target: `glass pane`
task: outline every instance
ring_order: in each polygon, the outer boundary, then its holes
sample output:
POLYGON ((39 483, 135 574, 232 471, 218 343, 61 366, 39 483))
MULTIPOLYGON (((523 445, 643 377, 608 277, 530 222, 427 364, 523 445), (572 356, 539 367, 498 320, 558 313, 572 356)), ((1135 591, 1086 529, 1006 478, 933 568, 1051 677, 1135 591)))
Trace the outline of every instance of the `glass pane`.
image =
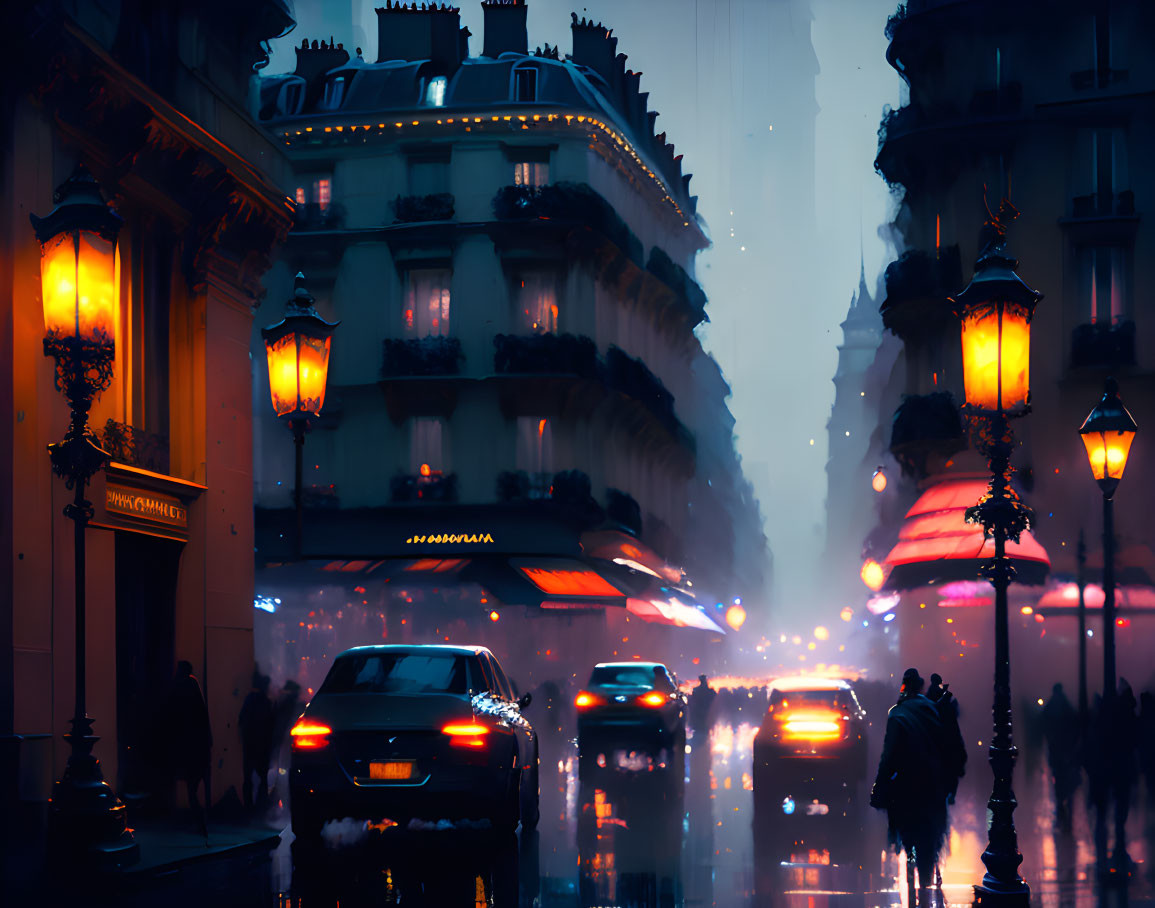
POLYGON ((437 693, 466 694, 468 689, 465 657, 453 654, 397 653, 374 654, 366 653, 347 656, 336 662, 317 695, 356 693, 391 693, 414 694, 437 693))

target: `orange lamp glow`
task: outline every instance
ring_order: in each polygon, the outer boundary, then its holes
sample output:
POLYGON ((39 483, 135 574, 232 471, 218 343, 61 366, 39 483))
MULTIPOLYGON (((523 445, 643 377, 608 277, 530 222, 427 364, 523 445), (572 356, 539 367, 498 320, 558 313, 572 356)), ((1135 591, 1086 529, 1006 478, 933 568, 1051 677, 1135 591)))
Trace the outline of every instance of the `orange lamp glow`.
POLYGON ((497 622, 500 618, 500 614, 496 610, 492 610, 489 614, 489 619, 494 622, 497 622))
POLYGON ((332 332, 339 322, 330 323, 321 318, 313 307, 314 297, 304 288, 304 275, 296 275, 294 296, 287 305, 285 318, 281 322, 263 329, 262 334, 265 341, 272 404, 277 416, 294 420, 319 415, 325 399, 332 332))
POLYGON ((55 340, 71 339, 111 346, 115 340, 119 290, 117 278, 116 238, 123 220, 104 202, 97 182, 81 164, 55 194, 56 208, 42 219, 32 214, 31 220, 41 247, 42 304, 46 335, 55 340))
POLYGON ((745 622, 747 617, 745 609, 739 604, 733 604, 726 610, 725 617, 726 623, 735 631, 739 630, 745 622))
POLYGON ((1080 434, 1086 449, 1089 463, 1094 477, 1108 498, 1112 496, 1124 472, 1132 443, 1137 432, 1137 424, 1118 396, 1118 382, 1113 378, 1108 378, 1104 395, 1100 402, 1088 416, 1080 430, 1080 434))
POLYGON ((641 705, 649 707, 656 708, 663 706, 668 702, 668 697, 656 691, 651 691, 637 698, 637 702, 641 705))
POLYGON ((886 572, 882 565, 874 559, 868 559, 863 565, 860 574, 862 580, 867 587, 873 591, 878 591, 882 586, 886 578, 886 572))
POLYGON ((877 493, 881 493, 886 489, 888 481, 887 477, 882 467, 879 467, 872 476, 871 483, 872 489, 877 493))
POLYGON ((314 750, 326 747, 328 743, 328 737, 333 730, 325 724, 302 718, 289 730, 293 748, 300 750, 314 750))
POLYGON ((962 345, 965 397, 968 404, 982 410, 1023 410, 1029 402, 1029 373, 1030 327, 1027 312, 1016 306, 1002 306, 975 310, 962 317, 962 345))

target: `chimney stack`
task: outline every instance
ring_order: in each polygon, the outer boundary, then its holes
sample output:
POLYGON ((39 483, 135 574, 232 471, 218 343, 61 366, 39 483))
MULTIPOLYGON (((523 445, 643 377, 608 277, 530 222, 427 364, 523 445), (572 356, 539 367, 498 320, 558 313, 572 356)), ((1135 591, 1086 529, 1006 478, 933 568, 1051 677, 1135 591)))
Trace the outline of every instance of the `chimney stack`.
POLYGON ((575 63, 588 67, 600 75, 615 93, 611 100, 618 102, 617 93, 621 91, 624 72, 625 56, 616 54, 617 38, 612 36, 612 31, 593 21, 584 18, 579 19, 576 13, 571 13, 571 27, 573 47, 572 58, 575 63))
POLYGON ((429 60, 441 67, 449 76, 458 69, 467 52, 468 30, 460 27, 459 9, 445 4, 412 2, 409 6, 400 1, 387 0, 384 8, 375 8, 378 18, 379 52, 377 62, 395 60, 416 61, 429 60))
POLYGON ((495 59, 505 52, 528 54, 527 19, 527 7, 526 0, 483 0, 482 5, 484 20, 483 55, 495 59))
POLYGON ((319 76, 345 63, 350 59, 342 44, 319 42, 313 39, 311 46, 308 40, 304 39, 299 47, 295 48, 296 54, 296 67, 293 74, 303 77, 310 84, 319 76))

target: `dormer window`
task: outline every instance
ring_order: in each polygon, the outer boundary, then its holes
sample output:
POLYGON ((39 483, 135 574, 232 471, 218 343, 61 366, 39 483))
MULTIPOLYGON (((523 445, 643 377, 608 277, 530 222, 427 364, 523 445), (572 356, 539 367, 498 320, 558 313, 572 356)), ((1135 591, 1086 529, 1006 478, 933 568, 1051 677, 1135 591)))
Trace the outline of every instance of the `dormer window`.
POLYGON ((346 85, 346 77, 342 75, 331 79, 325 86, 324 95, 320 106, 323 109, 331 110, 339 108, 342 101, 344 92, 346 85))
POLYGON ((429 79, 425 89, 424 104, 431 107, 443 107, 445 103, 445 99, 447 84, 447 76, 436 76, 429 79))
POLYGON ((538 73, 536 67, 528 66, 522 66, 514 69, 514 78, 515 100, 519 102, 537 102, 538 73))
POLYGON ((288 84, 284 86, 282 98, 282 110, 285 115, 292 115, 298 113, 302 101, 304 83, 302 81, 288 84))

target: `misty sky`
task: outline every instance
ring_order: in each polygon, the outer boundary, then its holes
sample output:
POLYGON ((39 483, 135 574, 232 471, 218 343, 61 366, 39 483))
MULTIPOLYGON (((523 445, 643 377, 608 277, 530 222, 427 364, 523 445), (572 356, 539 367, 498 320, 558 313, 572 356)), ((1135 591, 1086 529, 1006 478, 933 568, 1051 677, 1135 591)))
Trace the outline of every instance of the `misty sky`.
MULTIPOLYGON (((612 27, 629 68, 642 73, 651 109, 661 112, 656 125, 685 157, 682 171, 695 174, 690 187, 714 245, 699 257, 697 275, 709 297, 710 323, 699 330, 707 349, 715 355, 732 387, 738 451, 759 498, 775 563, 775 626, 785 627, 799 605, 821 594, 817 559, 824 545, 827 433, 841 323, 858 280, 860 241, 870 288, 893 254, 876 232, 889 219, 893 200, 872 167, 883 104, 899 105, 899 77, 886 63, 883 30, 896 0, 584 0, 529 0, 529 48, 548 42, 570 52, 570 11, 612 27), (808 30, 817 66, 806 46, 808 30)), ((276 43, 268 73, 292 70, 300 39, 334 37, 350 50, 361 45, 366 60, 376 60, 376 19, 373 0, 295 0, 297 30, 276 43)), ((480 2, 460 2, 462 23, 471 30, 470 52, 480 54, 483 29, 480 2)))

